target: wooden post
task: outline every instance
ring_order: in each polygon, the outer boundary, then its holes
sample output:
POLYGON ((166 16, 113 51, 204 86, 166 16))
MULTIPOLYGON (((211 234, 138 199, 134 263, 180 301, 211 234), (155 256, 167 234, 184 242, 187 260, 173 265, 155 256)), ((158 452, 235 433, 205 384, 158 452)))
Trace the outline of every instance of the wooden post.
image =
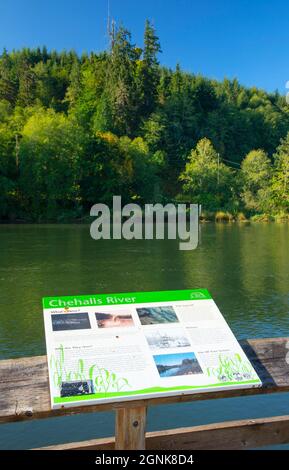
POLYGON ((136 408, 121 408, 116 411, 115 441, 115 450, 145 450, 145 443, 146 421, 147 407, 138 407, 136 408))

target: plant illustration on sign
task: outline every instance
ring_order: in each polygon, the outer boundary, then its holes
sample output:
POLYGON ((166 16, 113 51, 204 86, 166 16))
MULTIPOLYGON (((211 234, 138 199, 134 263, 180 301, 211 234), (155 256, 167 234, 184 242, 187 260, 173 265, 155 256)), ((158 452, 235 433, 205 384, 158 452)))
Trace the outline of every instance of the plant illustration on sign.
POLYGON ((209 377, 212 376, 217 377, 221 382, 238 381, 245 381, 254 379, 255 375, 254 370, 248 360, 243 360, 237 352, 234 356, 227 356, 219 355, 219 365, 216 367, 207 367, 207 373, 209 377))
POLYGON ((123 377, 118 377, 117 374, 95 364, 91 365, 87 370, 83 359, 78 359, 77 367, 73 370, 68 370, 65 365, 65 357, 63 345, 60 344, 58 358, 53 353, 50 358, 50 366, 52 373, 52 377, 54 385, 60 388, 63 382, 76 381, 76 380, 83 381, 90 379, 93 384, 95 393, 119 392, 126 388, 130 388, 130 385, 127 379, 123 377))

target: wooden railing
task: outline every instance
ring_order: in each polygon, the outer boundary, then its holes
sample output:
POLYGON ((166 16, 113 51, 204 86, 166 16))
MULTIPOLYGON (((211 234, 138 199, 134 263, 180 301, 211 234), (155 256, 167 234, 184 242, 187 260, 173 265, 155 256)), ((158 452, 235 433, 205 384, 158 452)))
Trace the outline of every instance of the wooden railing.
POLYGON ((173 397, 154 398, 123 402, 51 410, 49 392, 47 363, 46 356, 5 360, 0 362, 0 423, 11 422, 109 410, 115 410, 116 416, 115 437, 51 446, 42 449, 76 449, 91 450, 130 449, 178 450, 219 449, 244 449, 268 445, 289 443, 289 416, 273 417, 258 419, 235 421, 150 433, 146 433, 146 413, 149 406, 164 404, 191 402, 195 401, 289 391, 289 366, 286 361, 286 356, 288 352, 289 338, 273 338, 241 341, 241 345, 262 381, 263 386, 258 388, 234 390, 216 391, 189 394, 173 397))

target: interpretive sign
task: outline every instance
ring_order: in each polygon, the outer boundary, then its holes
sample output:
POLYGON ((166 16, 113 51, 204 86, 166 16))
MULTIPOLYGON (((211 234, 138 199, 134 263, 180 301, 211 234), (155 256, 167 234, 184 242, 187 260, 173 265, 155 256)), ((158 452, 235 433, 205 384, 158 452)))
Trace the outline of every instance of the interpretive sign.
POLYGON ((110 294, 43 298, 44 317, 52 408, 68 407, 108 402, 186 394, 212 390, 256 387, 261 386, 261 382, 208 291, 204 289, 171 291, 110 294))

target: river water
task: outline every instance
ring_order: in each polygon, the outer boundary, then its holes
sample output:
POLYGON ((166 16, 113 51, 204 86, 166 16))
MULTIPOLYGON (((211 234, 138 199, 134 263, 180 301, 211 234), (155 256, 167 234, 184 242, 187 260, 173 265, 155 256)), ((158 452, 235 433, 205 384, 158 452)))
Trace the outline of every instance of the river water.
MULTIPOLYGON (((208 288, 238 339, 262 337, 289 336, 289 224, 254 224, 205 224, 200 227, 200 246, 194 251, 179 251, 177 241, 94 241, 90 238, 88 225, 0 225, 0 359, 45 354, 45 346, 41 300, 45 296, 199 288, 208 288)), ((149 410, 148 429, 153 430, 209 423, 217 421, 289 414, 289 394, 279 394, 272 396, 236 398, 185 404, 154 407, 149 410)), ((0 448, 27 448, 112 435, 114 431, 113 413, 99 413, 78 416, 0 425, 0 448)))

